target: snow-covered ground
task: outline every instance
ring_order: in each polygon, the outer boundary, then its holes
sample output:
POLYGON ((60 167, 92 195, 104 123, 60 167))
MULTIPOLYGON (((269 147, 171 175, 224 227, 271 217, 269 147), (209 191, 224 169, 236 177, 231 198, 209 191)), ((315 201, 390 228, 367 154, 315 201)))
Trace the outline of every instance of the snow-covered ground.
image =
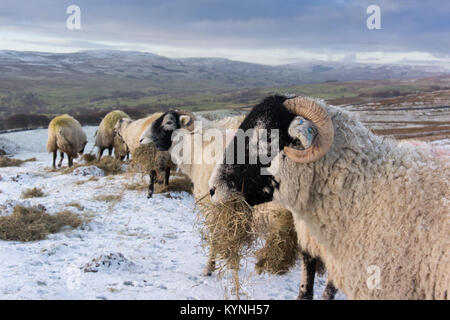
MULTIPOLYGON (((129 174, 101 177, 96 181, 87 181, 90 177, 51 171, 51 155, 45 152, 47 130, 35 130, 0 135, 0 147, 14 153, 15 158, 25 159, 36 156, 37 161, 24 163, 21 167, 0 168, 0 215, 6 215, 15 203, 41 204, 51 213, 66 210, 91 217, 90 222, 80 228, 51 235, 45 240, 25 243, 9 241, 0 241, 0 299, 224 299, 231 286, 231 281, 201 276, 207 257, 202 245, 196 224, 196 211, 193 197, 186 193, 171 193, 172 199, 158 193, 150 200, 143 191, 125 191, 123 185, 139 178, 129 174), (21 199, 22 190, 34 187, 42 188, 45 193, 45 197, 26 200, 21 199), (105 195, 123 194, 122 200, 113 206, 106 202, 93 199, 98 195, 105 195), (72 202, 78 202, 84 209, 82 210, 67 205, 72 202), (85 184, 75 184, 81 180, 86 180, 85 184)), ((254 261, 250 258, 241 272, 243 283, 242 298, 255 299, 296 299, 301 273, 298 264, 288 274, 281 276, 259 276, 254 273, 254 261)), ((315 296, 320 299, 324 285, 325 278, 317 278, 315 296)), ((89 140, 86 151, 92 151, 94 127, 85 127, 89 140)), ((338 298, 344 298, 343 294, 338 294, 338 298)))

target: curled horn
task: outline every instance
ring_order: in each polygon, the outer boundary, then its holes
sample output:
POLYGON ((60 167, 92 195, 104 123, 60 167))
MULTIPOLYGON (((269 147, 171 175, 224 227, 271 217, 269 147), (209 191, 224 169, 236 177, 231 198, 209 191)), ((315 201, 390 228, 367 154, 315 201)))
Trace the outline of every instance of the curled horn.
POLYGON ((301 150, 289 147, 284 147, 285 154, 293 161, 300 163, 308 163, 316 161, 323 157, 328 152, 332 145, 334 138, 334 130, 331 118, 324 108, 316 101, 314 99, 305 97, 295 97, 297 98, 288 99, 284 102, 284 106, 291 112, 307 119, 313 123, 317 129, 318 133, 311 147, 305 150, 301 150))
POLYGON ((192 112, 185 110, 178 110, 177 112, 181 117, 181 115, 185 115, 189 116, 190 120, 189 121, 185 126, 185 128, 189 131, 193 131, 194 127, 195 116, 194 115, 192 112))

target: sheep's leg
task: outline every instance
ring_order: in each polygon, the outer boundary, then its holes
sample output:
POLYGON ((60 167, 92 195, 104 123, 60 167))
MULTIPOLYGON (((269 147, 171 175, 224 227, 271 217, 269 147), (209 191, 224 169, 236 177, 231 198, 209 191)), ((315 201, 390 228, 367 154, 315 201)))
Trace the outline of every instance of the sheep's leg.
POLYGON ((108 153, 110 157, 112 154, 113 148, 112 147, 108 147, 108 153))
POLYGON ((62 165, 62 164, 64 157, 64 153, 62 152, 60 152, 60 160, 58 164, 58 167, 61 167, 62 165))
POLYGON ((211 276, 212 274, 215 270, 215 254, 211 251, 209 254, 207 263, 204 269, 202 274, 205 276, 211 276))
POLYGON ((169 184, 170 172, 170 168, 169 167, 165 169, 165 178, 164 183, 167 187, 169 184))
POLYGON ((105 149, 106 148, 100 147, 102 148, 99 148, 98 156, 98 160, 100 160, 105 149))
POLYGON ((53 153, 53 165, 52 163, 53 168, 56 168, 56 161, 57 155, 57 151, 56 149, 53 153))
POLYGON ((152 170, 149 175, 150 177, 150 181, 148 190, 148 194, 147 198, 151 198, 154 192, 154 186, 156 175, 156 171, 152 170))
POLYGON ((70 156, 68 156, 68 161, 69 167, 72 167, 73 165, 73 158, 70 156))
POLYGON ((306 252, 302 252, 302 276, 299 293, 297 300, 312 300, 314 291, 314 282, 316 267, 317 259, 313 258, 306 252))
POLYGON ((328 279, 327 282, 325 289, 323 293, 322 298, 324 300, 332 300, 334 299, 337 292, 337 289, 334 285, 332 281, 328 279))

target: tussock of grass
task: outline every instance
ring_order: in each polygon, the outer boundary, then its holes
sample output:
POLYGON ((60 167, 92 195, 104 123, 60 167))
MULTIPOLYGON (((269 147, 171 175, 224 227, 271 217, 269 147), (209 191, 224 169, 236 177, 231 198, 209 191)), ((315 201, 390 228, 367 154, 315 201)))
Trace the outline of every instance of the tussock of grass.
POLYGON ((94 200, 109 202, 117 202, 121 200, 123 196, 123 194, 121 193, 117 194, 101 195, 99 195, 94 197, 94 200))
POLYGON ((70 202, 66 204, 66 206, 71 207, 77 208, 78 210, 83 211, 84 209, 84 208, 79 202, 73 201, 74 202, 70 202))
POLYGON ((95 161, 96 160, 96 156, 94 154, 86 153, 88 154, 83 154, 81 158, 81 160, 85 161, 87 163, 91 163, 95 161))
POLYGON ((93 165, 96 166, 104 171, 106 175, 113 175, 117 174, 122 173, 122 165, 123 163, 121 161, 110 156, 103 156, 100 161, 96 160, 90 162, 82 163, 78 163, 73 166, 69 168, 65 168, 62 172, 63 174, 67 174, 71 173, 77 168, 85 166, 89 166, 93 165))
POLYGON ((21 242, 41 240, 44 239, 47 235, 61 231, 64 227, 68 226, 72 228, 77 228, 84 222, 76 215, 68 211, 60 212, 54 215, 47 214, 45 211, 36 207, 24 207, 19 205, 15 207, 12 215, 0 217, 0 239, 2 240, 23 241, 21 242))
MULTIPOLYGON (((171 179, 168 186, 161 184, 155 184, 155 189, 154 193, 157 194, 171 192, 186 192, 192 194, 193 190, 193 185, 190 179, 186 176, 178 176, 177 178, 171 179)), ((126 183, 123 185, 126 190, 135 191, 144 191, 148 190, 149 183, 142 179, 140 181, 132 183, 126 183)))
POLYGON ((36 187, 32 187, 34 188, 27 189, 22 192, 22 198, 26 199, 31 198, 43 197, 44 195, 44 191, 43 193, 42 189, 36 187))
POLYGON ((24 160, 12 158, 4 156, 0 156, 0 167, 8 167, 19 166, 24 163, 27 162, 36 161, 36 158, 31 158, 24 160))
POLYGON ((297 234, 294 225, 292 214, 286 210, 280 210, 274 213, 274 219, 273 224, 268 232, 262 235, 265 241, 265 246, 256 252, 257 263, 255 268, 258 274, 266 272, 271 274, 280 275, 285 274, 293 266, 294 266, 298 256, 298 247, 297 234))
POLYGON ((81 180, 74 182, 74 184, 79 185, 85 184, 87 182, 94 182, 99 180, 99 178, 95 176, 90 177, 89 179, 85 180, 81 180))
POLYGON ((202 232, 212 252, 216 253, 216 263, 220 274, 227 270, 233 270, 236 296, 239 298, 239 290, 240 284, 238 276, 238 271, 240 268, 240 262, 243 257, 252 253, 255 245, 256 236, 253 230, 253 210, 241 196, 234 196, 224 203, 214 204, 208 200, 204 200, 199 203, 202 214, 200 218, 203 222, 202 232))

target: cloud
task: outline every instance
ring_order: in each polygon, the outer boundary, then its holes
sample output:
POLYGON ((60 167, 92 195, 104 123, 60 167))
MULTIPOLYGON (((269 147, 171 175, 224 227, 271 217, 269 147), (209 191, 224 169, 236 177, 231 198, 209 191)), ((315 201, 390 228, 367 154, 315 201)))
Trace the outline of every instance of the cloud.
POLYGON ((14 41, 10 40, 0 44, 0 49, 14 49, 14 43, 19 43, 32 49, 40 50, 38 41, 32 40, 41 37, 55 40, 41 43, 41 47, 67 51, 91 48, 123 48, 139 50, 154 48, 167 52, 171 51, 188 56, 194 52, 217 56, 217 52, 234 56, 253 55, 256 62, 270 56, 272 62, 307 57, 341 56, 345 60, 358 59, 357 53, 385 52, 404 54, 422 52, 432 56, 446 56, 450 47, 449 29, 450 3, 443 1, 405 1, 377 0, 381 10, 382 30, 367 30, 366 25, 366 8, 373 2, 364 0, 341 1, 335 0, 317 1, 237 0, 189 0, 155 1, 133 0, 128 1, 106 0, 89 1, 80 0, 75 3, 81 7, 82 31, 70 31, 65 28, 66 8, 74 2, 43 0, 39 2, 0 0, 0 37, 6 32, 19 34, 22 40, 14 41))

